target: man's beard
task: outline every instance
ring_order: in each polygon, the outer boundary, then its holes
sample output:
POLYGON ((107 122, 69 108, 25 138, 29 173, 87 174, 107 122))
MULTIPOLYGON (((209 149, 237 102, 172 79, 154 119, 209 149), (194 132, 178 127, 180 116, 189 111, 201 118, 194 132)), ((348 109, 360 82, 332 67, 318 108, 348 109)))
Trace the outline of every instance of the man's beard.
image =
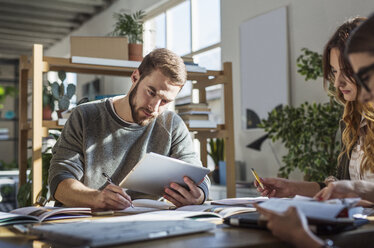
POLYGON ((140 83, 140 81, 139 81, 129 95, 129 101, 132 117, 135 123, 139 124, 137 125, 145 126, 147 125, 154 120, 157 116, 151 113, 153 112, 147 108, 141 107, 138 108, 135 103, 134 100, 135 97, 137 93, 138 87, 140 83), (150 117, 144 116, 146 117, 140 117, 140 113, 143 111, 144 111, 148 114, 152 114, 152 116, 150 117))

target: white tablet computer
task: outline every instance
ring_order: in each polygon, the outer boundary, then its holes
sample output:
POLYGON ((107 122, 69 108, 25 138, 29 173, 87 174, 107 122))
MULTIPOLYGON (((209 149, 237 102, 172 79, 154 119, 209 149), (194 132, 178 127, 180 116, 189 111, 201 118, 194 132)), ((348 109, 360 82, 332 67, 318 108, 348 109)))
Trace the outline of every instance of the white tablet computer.
POLYGON ((147 153, 134 167, 130 173, 124 178, 120 184, 121 187, 140 192, 157 195, 163 195, 165 187, 169 187, 170 183, 174 182, 186 187, 187 187, 183 180, 184 175, 190 177, 195 183, 199 184, 210 171, 209 169, 198 165, 194 165, 180 160, 161 155, 154 153, 147 153))

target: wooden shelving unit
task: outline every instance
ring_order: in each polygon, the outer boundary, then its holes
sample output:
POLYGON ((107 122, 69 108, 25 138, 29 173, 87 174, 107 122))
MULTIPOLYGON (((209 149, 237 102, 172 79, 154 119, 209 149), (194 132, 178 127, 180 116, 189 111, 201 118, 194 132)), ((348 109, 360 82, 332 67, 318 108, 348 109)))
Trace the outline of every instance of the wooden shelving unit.
MULTIPOLYGON (((27 157, 27 147, 28 131, 32 133, 32 157, 33 177, 32 198, 35 203, 36 197, 42 186, 42 163, 41 159, 42 143, 42 138, 46 129, 62 129, 64 126, 58 126, 56 121, 42 121, 42 74, 51 71, 56 71, 63 70, 68 72, 122 76, 130 76, 135 68, 79 64, 75 64, 71 63, 70 59, 49 57, 43 57, 43 50, 42 45, 35 44, 33 47, 33 55, 30 59, 25 56, 21 56, 19 70, 19 83, 20 87, 19 98, 19 165, 20 174, 19 179, 20 185, 26 183, 27 157), (27 121, 27 83, 30 78, 32 81, 32 119, 31 123, 27 121)), ((188 72, 188 80, 192 80, 196 81, 193 87, 199 90, 199 98, 200 102, 206 102, 206 87, 219 84, 223 85, 225 106, 225 124, 213 129, 198 128, 189 130, 195 133, 195 138, 199 139, 201 146, 200 145, 201 161, 205 166, 207 163, 207 139, 219 137, 225 139, 225 154, 227 166, 226 176, 227 188, 227 197, 236 197, 235 178, 235 159, 233 113, 232 67, 230 62, 224 63, 222 71, 207 71, 206 73, 192 72, 188 72)))

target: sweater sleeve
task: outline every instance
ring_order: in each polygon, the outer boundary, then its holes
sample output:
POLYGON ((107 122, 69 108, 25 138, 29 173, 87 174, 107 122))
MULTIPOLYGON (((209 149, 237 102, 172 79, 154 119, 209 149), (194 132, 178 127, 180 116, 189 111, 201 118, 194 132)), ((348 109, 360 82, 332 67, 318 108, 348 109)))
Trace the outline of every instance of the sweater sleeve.
POLYGON ((77 107, 72 113, 65 125, 61 134, 52 150, 53 155, 51 161, 49 171, 48 181, 50 189, 51 195, 53 198, 57 188, 58 184, 65 179, 72 178, 80 181, 83 176, 84 171, 83 166, 84 162, 83 147, 83 118, 77 107))
MULTIPOLYGON (((179 116, 175 115, 173 119, 173 123, 172 140, 170 157, 176 158, 189 163, 202 166, 202 164, 194 150, 193 142, 189 131, 185 124, 179 116)), ((205 176, 203 182, 199 186, 203 191, 205 196, 204 199, 204 203, 208 199, 209 195, 209 189, 211 184, 208 176, 205 176)))

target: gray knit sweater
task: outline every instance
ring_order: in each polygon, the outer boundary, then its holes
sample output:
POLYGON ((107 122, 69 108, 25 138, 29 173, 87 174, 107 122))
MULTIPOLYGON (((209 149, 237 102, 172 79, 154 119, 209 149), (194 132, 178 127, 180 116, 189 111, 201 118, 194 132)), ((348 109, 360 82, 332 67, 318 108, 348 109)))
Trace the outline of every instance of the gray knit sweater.
MULTIPOLYGON (((59 183, 63 180, 69 178, 77 179, 87 186, 94 189, 101 189, 106 186, 106 179, 102 176, 102 172, 107 173, 117 185, 146 153, 152 152, 176 158, 197 165, 202 165, 194 150, 189 131, 180 117, 172 111, 165 111, 153 121, 146 126, 125 122, 117 116, 113 109, 112 103, 110 99, 81 104, 73 111, 53 149, 53 155, 49 171, 49 184, 52 197, 59 183)), ((204 181, 199 186, 204 192, 206 200, 208 196, 210 181, 206 176, 204 181)), ((133 199, 143 197, 156 198, 136 192, 127 191, 133 199)))

